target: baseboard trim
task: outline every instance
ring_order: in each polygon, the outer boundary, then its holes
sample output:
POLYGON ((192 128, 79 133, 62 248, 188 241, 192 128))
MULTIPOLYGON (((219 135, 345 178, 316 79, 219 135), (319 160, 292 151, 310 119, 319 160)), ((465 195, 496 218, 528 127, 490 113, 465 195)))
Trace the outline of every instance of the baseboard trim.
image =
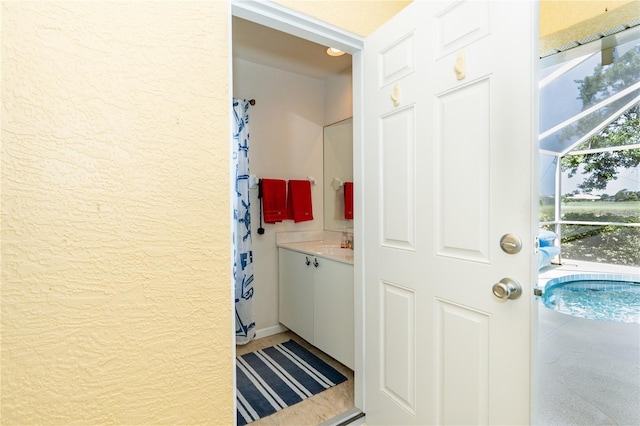
POLYGON ((260 330, 256 330, 256 336, 255 338, 257 339, 274 335, 280 333, 288 331, 288 328, 280 324, 278 324, 278 325, 261 329, 260 330))

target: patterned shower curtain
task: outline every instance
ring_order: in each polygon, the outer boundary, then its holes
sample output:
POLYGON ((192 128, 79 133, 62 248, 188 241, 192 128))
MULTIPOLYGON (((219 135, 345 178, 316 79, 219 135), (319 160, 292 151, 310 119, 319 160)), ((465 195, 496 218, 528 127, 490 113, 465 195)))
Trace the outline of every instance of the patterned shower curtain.
POLYGON ((236 325, 236 344, 245 344, 251 341, 255 336, 255 325, 253 303, 253 269, 252 248, 249 185, 249 119, 248 115, 249 101, 242 99, 233 99, 233 110, 235 121, 233 133, 233 158, 236 173, 235 182, 234 217, 233 241, 234 249, 234 266, 236 325))

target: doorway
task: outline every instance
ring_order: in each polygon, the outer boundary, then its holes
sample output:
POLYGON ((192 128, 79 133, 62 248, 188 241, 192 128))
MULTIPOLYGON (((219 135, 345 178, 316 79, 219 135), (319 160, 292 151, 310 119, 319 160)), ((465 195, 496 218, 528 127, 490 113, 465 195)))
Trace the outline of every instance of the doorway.
POLYGON ((636 307, 639 293, 634 285, 626 285, 624 280, 638 281, 640 262, 637 247, 640 230, 638 219, 640 190, 638 156, 640 146, 635 136, 640 104, 640 83, 636 64, 640 55, 638 43, 639 28, 632 28, 541 60, 540 87, 540 194, 541 256, 548 250, 550 255, 541 257, 539 287, 541 294, 538 322, 539 326, 539 421, 543 424, 638 424, 640 420, 640 377, 637 368, 640 346, 640 327, 636 307))
MULTIPOLYGON (((290 178, 304 176, 322 176, 322 151, 316 152, 318 134, 322 137, 323 126, 348 117, 335 114, 337 110, 344 110, 344 106, 318 112, 318 105, 324 104, 326 95, 322 95, 322 81, 330 78, 341 81, 325 84, 340 87, 345 77, 354 88, 348 92, 351 98, 356 98, 358 77, 351 77, 352 60, 349 53, 356 53, 361 45, 359 38, 306 18, 302 18, 276 6, 240 2, 233 3, 232 20, 233 30, 232 43, 234 63, 232 88, 234 96, 255 99, 255 105, 250 112, 250 120, 274 121, 269 119, 270 114, 291 115, 294 109, 296 117, 283 126, 270 128, 268 132, 261 134, 252 131, 252 150, 250 156, 263 164, 261 171, 256 172, 252 166, 251 172, 259 177, 290 178), (298 41, 310 49, 312 45, 335 46, 347 52, 343 57, 331 58, 329 63, 322 64, 311 58, 305 63, 297 61, 305 52, 290 50, 298 41), (291 156, 298 159, 291 161, 297 165, 288 171, 268 162, 267 156, 291 156), (282 142, 278 135, 298 131, 308 135, 297 137, 297 146, 292 149, 278 144, 282 142), (286 103, 287 96, 305 97, 308 101, 303 101, 293 107, 281 109, 279 104, 286 103), (270 78, 271 73, 286 74, 287 81, 280 88, 274 87, 270 78), (237 71, 242 73, 242 80, 252 79, 251 89, 234 87, 237 71), (256 50, 256 42, 263 42, 269 39, 275 39, 274 45, 256 50), (270 94, 258 90, 259 84, 272 84, 270 94), (265 55, 265 50, 274 48, 277 52, 265 55), (317 153, 321 161, 313 165, 317 153), (318 115, 324 114, 324 121, 318 121, 318 115), (346 65, 349 69, 348 77, 344 72, 346 65), (273 15, 275 8, 276 18, 265 18, 273 15), (237 35, 236 30, 245 31, 237 35)), ((257 307, 256 315, 265 319, 266 326, 257 324, 257 337, 264 342, 289 336, 283 327, 278 324, 278 254, 275 238, 276 233, 297 230, 292 222, 265 226, 265 233, 257 236, 254 231, 254 261, 256 281, 262 275, 266 279, 263 294, 257 288, 255 299, 267 298, 265 306, 257 307)), ((305 230, 323 231, 322 221, 320 216, 317 224, 307 223, 305 230)), ((258 218, 257 190, 251 199, 253 217, 258 218)), ((356 397, 350 396, 349 407, 357 406, 358 387, 351 378, 351 387, 356 389, 356 397)), ((349 117, 357 114, 349 102, 349 117)), ((323 210, 316 206, 314 197, 314 208, 319 217, 323 210)), ((236 350, 239 355, 245 351, 243 347, 236 350)), ((357 275, 358 263, 356 258, 354 262, 357 275)), ((353 59, 353 66, 357 68, 357 59, 353 59)), ((356 312, 362 309, 356 306, 356 312)), ((356 360, 356 372, 359 364, 356 360)))

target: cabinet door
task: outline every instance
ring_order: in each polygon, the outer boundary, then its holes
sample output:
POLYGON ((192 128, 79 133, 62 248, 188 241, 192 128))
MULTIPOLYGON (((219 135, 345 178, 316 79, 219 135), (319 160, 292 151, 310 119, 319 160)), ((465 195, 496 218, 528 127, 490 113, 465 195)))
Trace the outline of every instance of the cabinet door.
POLYGON ((326 353, 350 368, 354 370, 354 304, 353 265, 322 259, 318 259, 319 264, 315 271, 315 281, 314 338, 314 345, 326 353))
POLYGON ((313 316, 314 302, 314 274, 313 257, 286 249, 279 249, 279 322, 310 343, 313 343, 314 333, 314 320, 313 316), (306 264, 307 257, 311 264, 306 264))

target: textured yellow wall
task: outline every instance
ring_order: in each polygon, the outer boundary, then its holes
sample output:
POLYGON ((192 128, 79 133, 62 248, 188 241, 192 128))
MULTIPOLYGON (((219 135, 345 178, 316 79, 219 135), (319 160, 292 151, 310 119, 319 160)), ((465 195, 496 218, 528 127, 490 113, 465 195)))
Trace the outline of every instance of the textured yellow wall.
POLYGON ((227 43, 228 4, 224 2, 62 2, 1 2, 2 84, 1 219, 1 424, 6 425, 60 424, 229 424, 233 423, 232 356, 229 226, 229 153, 227 43))
POLYGON ((620 12, 616 9, 626 8, 630 5, 635 5, 636 11, 640 6, 637 0, 540 0, 540 12, 541 16, 540 31, 541 38, 577 24, 595 18, 603 18, 606 14, 615 15, 620 12))
POLYGON ((610 29, 622 24, 629 22, 640 17, 640 1, 636 0, 542 0, 540 4, 540 51, 544 52, 610 29))
POLYGON ((409 4, 413 0, 374 0, 338 1, 316 0, 275 0, 275 2, 293 10, 297 10, 305 14, 362 36, 367 36, 389 19, 409 4))

